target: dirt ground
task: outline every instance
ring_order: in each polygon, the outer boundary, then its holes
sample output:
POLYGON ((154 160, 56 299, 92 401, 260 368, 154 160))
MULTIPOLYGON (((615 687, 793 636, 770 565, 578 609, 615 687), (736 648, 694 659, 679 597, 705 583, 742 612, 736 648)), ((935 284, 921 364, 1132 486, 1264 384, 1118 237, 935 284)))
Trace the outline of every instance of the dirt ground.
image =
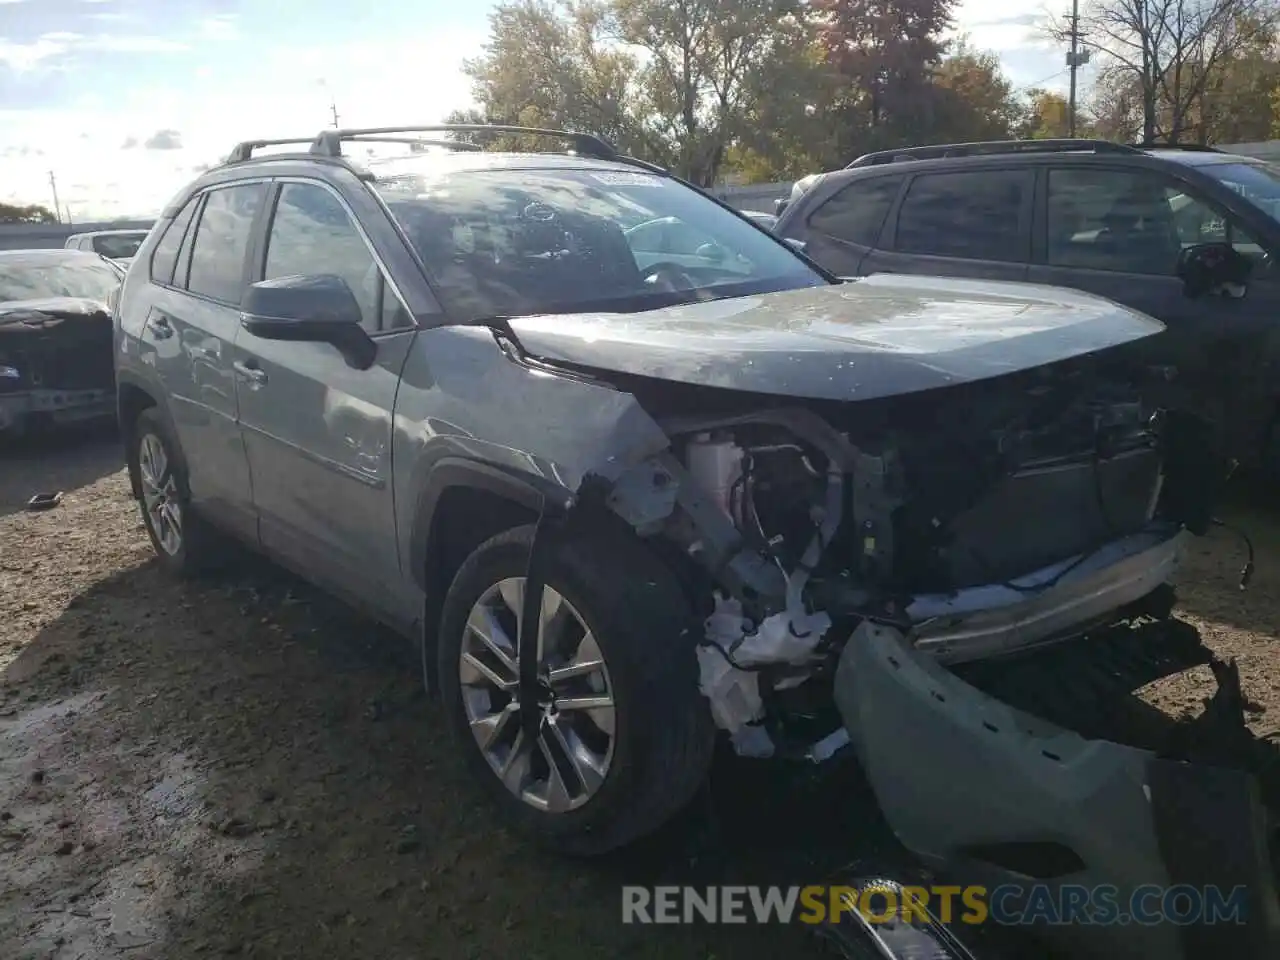
MULTIPOLYGON (((822 882, 835 856, 873 850, 882 833, 862 818, 866 790, 854 770, 816 780, 732 769, 713 778, 714 837, 696 811, 640 851, 585 866, 542 855, 496 827, 447 749, 433 705, 420 692, 413 653, 406 644, 264 563, 248 557, 235 576, 196 585, 179 584, 158 571, 127 488, 115 439, 99 431, 0 454, 0 958, 179 958, 226 955, 323 958, 665 958, 697 960, 813 955, 817 945, 777 928, 636 927, 620 924, 622 883, 822 882), (22 509, 33 492, 64 490, 64 504, 43 514, 22 509)), ((1182 574, 1183 607, 1219 653, 1237 657, 1259 732, 1280 725, 1280 523, 1255 507, 1235 506, 1225 516, 1254 534, 1258 569, 1248 593, 1235 586, 1245 553, 1239 541, 1223 529, 1197 543, 1182 574)), ((1150 697, 1171 713, 1194 710, 1212 688, 1206 671, 1166 681, 1150 697)))

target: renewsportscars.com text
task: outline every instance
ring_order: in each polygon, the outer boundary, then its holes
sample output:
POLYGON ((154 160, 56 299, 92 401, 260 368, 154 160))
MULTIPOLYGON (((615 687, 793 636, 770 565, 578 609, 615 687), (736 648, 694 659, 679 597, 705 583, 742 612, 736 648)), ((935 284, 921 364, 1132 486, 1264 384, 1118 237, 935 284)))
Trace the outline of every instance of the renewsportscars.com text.
POLYGON ((857 912, 873 924, 891 921, 926 922, 930 913, 944 923, 1021 925, 1030 924, 1153 925, 1167 923, 1187 925, 1245 923, 1246 888, 1143 885, 1126 894, 1113 886, 1086 886, 1006 885, 990 889, 980 886, 876 887, 859 890, 848 886, 815 885, 800 887, 725 886, 704 888, 623 886, 622 891, 622 921, 629 924, 736 923, 837 923, 841 914, 857 912))

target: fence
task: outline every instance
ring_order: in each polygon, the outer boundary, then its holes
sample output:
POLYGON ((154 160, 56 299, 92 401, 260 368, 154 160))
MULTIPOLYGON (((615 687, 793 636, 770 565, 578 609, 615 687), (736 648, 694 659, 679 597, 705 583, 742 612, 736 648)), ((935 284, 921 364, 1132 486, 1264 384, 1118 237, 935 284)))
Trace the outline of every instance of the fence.
POLYGON ((154 220, 128 220, 126 221, 92 222, 72 224, 49 223, 26 224, 0 224, 0 250, 44 248, 62 248, 67 238, 74 234, 109 229, 150 229, 154 220))

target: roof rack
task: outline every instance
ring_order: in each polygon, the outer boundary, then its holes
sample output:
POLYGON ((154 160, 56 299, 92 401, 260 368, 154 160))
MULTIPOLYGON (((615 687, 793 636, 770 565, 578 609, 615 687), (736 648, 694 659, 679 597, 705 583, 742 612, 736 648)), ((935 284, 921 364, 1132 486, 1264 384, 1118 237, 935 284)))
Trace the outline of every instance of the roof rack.
MULTIPOLYGON (((414 133, 451 133, 512 134, 543 137, 567 141, 575 153, 599 159, 614 160, 619 159, 615 146, 600 138, 592 135, 559 130, 492 124, 447 124, 440 125, 324 130, 313 139, 310 152, 316 155, 331 157, 342 157, 341 146, 343 142, 360 142, 369 138, 393 134, 414 133)), ((468 144, 457 149, 473 149, 474 145, 468 144)), ((441 141, 452 147, 452 141, 441 141)))
POLYGON ((246 141, 236 144, 226 158, 226 163, 232 163, 243 162, 252 158, 253 151, 263 147, 296 144, 308 144, 313 142, 315 138, 311 137, 276 139, 263 139, 246 141))
POLYGON ((1178 150, 1192 152, 1200 152, 1223 153, 1224 151, 1210 145, 1175 143, 1144 142, 1132 145, 1139 150, 1151 150, 1155 149, 1166 150, 1178 150))
POLYGON ((899 148, 868 153, 851 162, 846 169, 904 161, 956 157, 1023 153, 1085 151, 1089 152, 1138 153, 1140 148, 1105 140, 1076 138, 1071 139, 1016 140, 1006 141, 984 141, 899 148))

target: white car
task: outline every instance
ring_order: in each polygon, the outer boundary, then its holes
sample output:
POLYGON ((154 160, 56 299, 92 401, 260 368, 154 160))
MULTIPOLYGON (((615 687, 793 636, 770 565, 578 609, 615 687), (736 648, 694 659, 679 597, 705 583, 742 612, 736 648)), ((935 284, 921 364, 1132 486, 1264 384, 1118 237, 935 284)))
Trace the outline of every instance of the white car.
POLYGON ((64 245, 68 249, 77 249, 97 253, 126 267, 150 231, 143 229, 119 229, 80 233, 69 236, 64 245))

